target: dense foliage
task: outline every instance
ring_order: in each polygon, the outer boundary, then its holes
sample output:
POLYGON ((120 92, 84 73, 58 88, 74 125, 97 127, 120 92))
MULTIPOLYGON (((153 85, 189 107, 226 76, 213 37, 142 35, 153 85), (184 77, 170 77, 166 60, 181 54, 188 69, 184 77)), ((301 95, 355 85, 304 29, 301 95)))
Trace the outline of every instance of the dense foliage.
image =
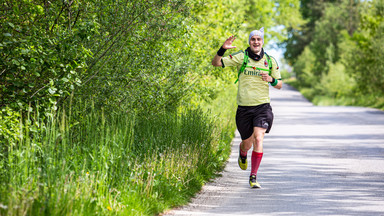
POLYGON ((232 85, 237 73, 230 69, 212 68, 210 61, 226 38, 233 34, 237 36, 235 51, 246 48, 249 31, 264 26, 267 32, 266 41, 279 41, 287 37, 287 32, 281 29, 282 25, 295 29, 302 23, 297 0, 256 1, 250 0, 224 0, 219 3, 212 0, 69 0, 53 1, 31 0, 5 0, 0 3, 0 214, 15 215, 152 215, 174 206, 183 204, 222 168, 229 153, 230 142, 235 128, 233 119, 234 115, 236 86, 232 85))
POLYGON ((366 1, 352 0, 332 1, 323 1, 301 0, 301 13, 307 21, 299 30, 291 28, 289 39, 285 41, 286 50, 285 57, 293 67, 297 80, 294 84, 302 91, 304 95, 318 104, 334 104, 370 106, 384 109, 384 100, 382 96, 384 92, 383 69, 384 62, 382 49, 384 45, 383 38, 383 14, 384 2, 380 0, 366 1))
POLYGON ((185 77, 186 71, 182 68, 189 63, 181 60, 178 64, 170 64, 189 53, 182 53, 182 47, 177 43, 177 39, 188 33, 186 29, 187 25, 178 25, 188 16, 184 1, 159 1, 55 1, 51 2, 41 1, 10 1, 2 3, 3 17, 1 21, 2 34, 1 46, 1 91, 2 99, 0 106, 14 106, 18 104, 24 106, 31 102, 39 102, 40 106, 48 107, 55 106, 67 98, 74 91, 76 98, 92 97, 101 105, 111 105, 116 107, 122 103, 143 107, 175 106, 183 93, 179 88, 189 80, 185 77), (157 97, 156 101, 147 97, 157 97))

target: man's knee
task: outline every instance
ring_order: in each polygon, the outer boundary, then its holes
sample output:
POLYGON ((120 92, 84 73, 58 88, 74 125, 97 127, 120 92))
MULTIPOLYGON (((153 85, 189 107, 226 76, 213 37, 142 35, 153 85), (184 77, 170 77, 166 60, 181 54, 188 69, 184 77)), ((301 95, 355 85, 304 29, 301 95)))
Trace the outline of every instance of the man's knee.
POLYGON ((263 139, 266 131, 266 129, 262 128, 255 127, 254 130, 254 134, 253 132, 254 139, 263 139))
POLYGON ((264 142, 263 141, 263 136, 256 136, 255 138, 256 144, 264 142))
POLYGON ((265 132, 258 132, 260 133, 256 133, 255 132, 254 137, 256 144, 261 143, 262 143, 264 138, 265 132))
POLYGON ((252 138, 254 137, 251 137, 245 140, 242 140, 242 149, 247 151, 248 150, 252 147, 254 139, 252 138))

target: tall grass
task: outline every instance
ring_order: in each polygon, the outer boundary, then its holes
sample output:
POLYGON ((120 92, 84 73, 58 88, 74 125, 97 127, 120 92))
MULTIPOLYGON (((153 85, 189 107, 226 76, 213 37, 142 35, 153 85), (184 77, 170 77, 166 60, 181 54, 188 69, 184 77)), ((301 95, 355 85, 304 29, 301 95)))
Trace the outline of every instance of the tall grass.
MULTIPOLYGON (((235 127, 231 121, 225 121, 217 114, 199 109, 142 115, 117 111, 109 112, 94 108, 93 104, 85 104, 81 107, 77 106, 75 110, 68 108, 63 108, 44 122, 40 121, 42 114, 35 110, 19 120, 20 134, 18 139, 11 142, 2 142, 0 161, 3 167, 0 171, 0 215, 153 215, 171 207, 183 204, 211 178, 222 168, 229 153, 229 145, 235 127)), ((221 108, 214 112, 234 113, 231 105, 228 110, 221 108)), ((231 101, 222 98, 227 104, 231 101)))
MULTIPOLYGON (((292 86, 300 91, 303 95, 306 98, 314 104, 321 106, 356 106, 369 107, 384 110, 384 98, 378 93, 374 92, 370 94, 363 93, 356 89, 348 93, 344 93, 339 95, 322 94, 318 89, 320 85, 316 87, 311 88, 307 87, 302 87, 298 80, 294 78, 288 80, 284 80, 284 82, 292 86)), ((321 87, 327 88, 325 85, 321 87)))

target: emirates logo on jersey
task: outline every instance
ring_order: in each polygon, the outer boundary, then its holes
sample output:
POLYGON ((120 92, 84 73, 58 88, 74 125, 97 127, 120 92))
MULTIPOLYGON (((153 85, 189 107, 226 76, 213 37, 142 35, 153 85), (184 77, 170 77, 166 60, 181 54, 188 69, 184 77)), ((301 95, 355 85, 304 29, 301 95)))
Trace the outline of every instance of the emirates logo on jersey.
POLYGON ((268 67, 268 63, 266 59, 264 63, 265 67, 268 67))

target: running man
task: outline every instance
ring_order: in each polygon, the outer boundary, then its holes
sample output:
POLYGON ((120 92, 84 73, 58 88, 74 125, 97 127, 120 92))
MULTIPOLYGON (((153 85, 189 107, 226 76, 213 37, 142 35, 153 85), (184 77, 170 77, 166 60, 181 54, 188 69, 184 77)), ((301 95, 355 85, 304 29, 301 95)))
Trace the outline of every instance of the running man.
POLYGON ((212 65, 218 67, 223 67, 237 66, 239 71, 238 80, 238 85, 237 102, 238 106, 236 116, 236 124, 242 140, 239 147, 239 153, 238 164, 242 170, 247 170, 247 153, 253 145, 251 160, 251 171, 249 183, 252 188, 260 188, 260 184, 257 181, 257 172, 263 156, 263 141, 265 133, 269 133, 273 122, 273 116, 272 109, 270 105, 269 88, 269 84, 275 88, 282 89, 282 82, 277 62, 273 57, 269 56, 265 53, 263 48, 264 42, 264 28, 261 29, 252 31, 249 36, 249 47, 244 51, 237 52, 225 57, 223 57, 226 50, 236 48, 232 44, 236 37, 232 36, 227 39, 212 60, 212 65))

